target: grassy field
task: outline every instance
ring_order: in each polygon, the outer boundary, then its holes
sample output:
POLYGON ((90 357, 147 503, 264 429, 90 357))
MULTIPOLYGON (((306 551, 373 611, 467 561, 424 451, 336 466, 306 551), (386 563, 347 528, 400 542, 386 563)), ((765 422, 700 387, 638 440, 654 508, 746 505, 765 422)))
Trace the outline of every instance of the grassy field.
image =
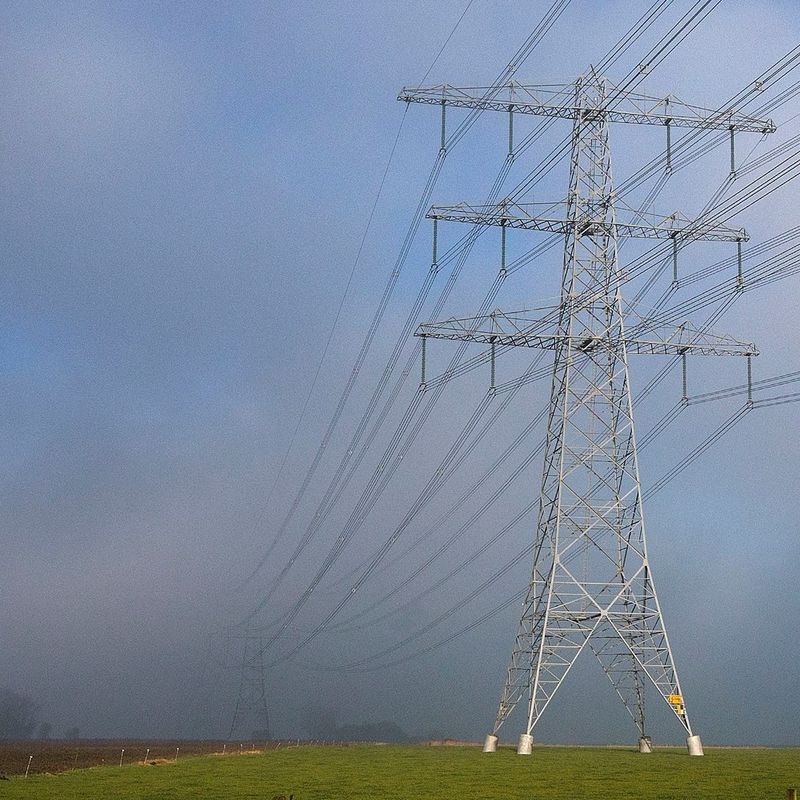
POLYGON ((662 749, 649 756, 624 749, 578 748, 540 748, 530 757, 520 757, 510 748, 485 756, 478 748, 403 746, 316 747, 309 746, 230 756, 208 755, 152 766, 101 767, 52 775, 39 775, 0 782, 0 798, 159 800, 256 798, 270 800, 277 795, 293 793, 295 800, 404 800, 415 799, 446 800, 571 800, 577 798, 625 800, 688 798, 695 800, 774 799, 785 800, 787 787, 800 784, 800 749, 708 749, 705 758, 689 758, 683 750, 662 749))

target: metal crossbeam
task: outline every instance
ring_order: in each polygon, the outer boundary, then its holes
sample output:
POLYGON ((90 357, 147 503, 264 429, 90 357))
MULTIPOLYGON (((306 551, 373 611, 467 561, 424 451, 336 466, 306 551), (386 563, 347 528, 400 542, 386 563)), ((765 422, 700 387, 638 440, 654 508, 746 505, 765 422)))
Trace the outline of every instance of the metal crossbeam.
POLYGON ((652 220, 652 225, 608 219, 602 207, 589 205, 572 219, 536 214, 537 207, 549 211, 560 206, 568 207, 566 203, 506 203, 495 205, 473 205, 465 203, 449 206, 433 206, 426 215, 430 219, 542 231, 564 235, 591 236, 612 234, 611 225, 618 237, 639 238, 743 242, 750 239, 744 228, 737 229, 721 225, 686 220, 678 213, 652 220))
POLYGON ((600 117, 609 122, 657 125, 710 130, 733 130, 739 132, 772 133, 777 129, 772 120, 755 118, 737 112, 733 109, 713 110, 682 103, 670 97, 656 98, 630 92, 622 92, 609 86, 608 93, 587 96, 585 105, 574 102, 574 85, 553 87, 531 86, 513 83, 505 86, 483 87, 456 87, 447 84, 428 87, 403 88, 397 99, 403 102, 525 114, 574 120, 592 121, 600 117), (566 90, 573 90, 568 96, 566 90))
MULTIPOLYGON (((439 322, 424 323, 417 328, 415 335, 419 337, 473 342, 504 347, 525 347, 552 350, 568 345, 575 352, 587 353, 598 349, 617 353, 623 346, 628 353, 655 355, 688 355, 749 357, 759 355, 755 344, 737 340, 730 336, 695 329, 687 323, 677 327, 659 326, 647 330, 644 336, 637 336, 635 326, 632 332, 621 336, 593 335, 572 336, 559 331, 558 323, 549 318, 538 320, 529 317, 525 311, 509 313, 496 311, 489 315, 466 318, 453 318, 439 322)), ((646 328, 646 324, 640 323, 639 328, 646 328)))

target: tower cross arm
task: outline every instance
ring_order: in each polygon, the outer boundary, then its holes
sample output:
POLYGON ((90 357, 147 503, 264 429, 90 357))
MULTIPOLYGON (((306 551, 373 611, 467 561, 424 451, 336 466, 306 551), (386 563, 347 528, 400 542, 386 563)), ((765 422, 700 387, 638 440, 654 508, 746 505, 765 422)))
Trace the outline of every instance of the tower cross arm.
POLYGON ((448 206, 433 206, 427 213, 428 218, 439 220, 531 230, 562 234, 575 233, 580 236, 613 235, 631 238, 664 239, 670 238, 715 241, 746 241, 750 238, 744 229, 687 219, 677 212, 667 216, 632 214, 630 220, 616 218, 612 219, 608 213, 608 205, 601 202, 583 204, 573 219, 566 219, 566 203, 512 203, 506 202, 498 205, 476 205, 465 203, 448 206), (558 214, 563 206, 564 214, 558 214))
POLYGON ((669 97, 659 98, 617 90, 609 85, 608 95, 598 100, 596 105, 576 105, 574 97, 574 84, 551 86, 531 86, 514 82, 508 85, 485 87, 457 87, 445 84, 437 86, 402 88, 397 99, 404 102, 516 113, 573 120, 581 115, 585 118, 603 116, 610 122, 635 124, 668 125, 684 128, 730 130, 760 133, 773 133, 777 129, 772 120, 755 118, 737 112, 733 109, 713 110, 678 102, 669 97))
POLYGON ((630 353, 654 355, 758 356, 758 350, 753 343, 736 340, 732 337, 696 329, 686 323, 679 326, 650 326, 645 322, 640 322, 623 334, 621 328, 599 335, 590 336, 584 335, 570 336, 560 331, 552 315, 539 320, 533 319, 524 311, 507 313, 496 311, 487 316, 464 318, 453 318, 439 322, 424 323, 418 326, 414 336, 420 337, 473 342, 504 347, 523 347, 552 350, 567 344, 577 353, 588 353, 600 350, 618 350, 622 345, 630 353))

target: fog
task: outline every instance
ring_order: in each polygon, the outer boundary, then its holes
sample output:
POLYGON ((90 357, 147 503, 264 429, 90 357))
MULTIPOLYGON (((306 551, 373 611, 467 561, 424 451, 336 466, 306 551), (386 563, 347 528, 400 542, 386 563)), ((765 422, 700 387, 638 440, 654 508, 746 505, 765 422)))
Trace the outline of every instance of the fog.
MULTIPOLYGON (((439 110, 395 101, 403 85, 428 84, 487 85, 542 16, 547 4, 475 1, 433 64, 467 3, 274 2, 228 4, 6 3, 0 11, 2 184, 2 481, 3 574, 0 583, 0 685, 32 697, 57 736, 76 725, 84 736, 191 737, 227 735, 239 686, 242 625, 301 540, 350 440, 431 261, 430 226, 422 224, 356 387, 296 514, 265 565, 248 581, 290 508, 336 407, 439 148, 439 110), (354 276, 296 439, 292 438, 352 270, 354 276), (365 229, 400 125, 397 145, 357 262, 365 229)), ((797 405, 755 410, 645 507, 654 574, 694 726, 708 744, 798 744, 800 631, 797 405)), ((340 670, 392 647, 456 603, 532 539, 534 522, 527 517, 454 579, 386 620, 364 625, 380 610, 324 633, 288 660, 280 660, 349 592, 352 571, 390 536, 487 389, 488 371, 479 370, 452 382, 385 493, 297 618, 264 656, 273 736, 313 735, 313 719, 336 727, 391 722, 409 736, 481 737, 490 729, 517 626, 517 602, 453 641, 395 666, 371 669, 446 639, 525 585, 531 565, 524 558, 492 587, 413 643, 355 668, 340 670)), ((727 0, 639 88, 716 108, 798 43, 800 28, 794 3, 727 0)), ((481 504, 477 498, 405 560, 397 557, 515 438, 546 400, 547 380, 526 386, 485 439, 337 618, 348 621, 413 572, 481 504)), ((638 2, 574 0, 515 77, 530 84, 569 82, 601 58, 642 11, 638 2)), ((596 664, 587 656, 571 673, 537 730, 537 739, 562 742, 635 742, 636 730, 596 664)), ((715 327, 759 344, 755 378, 798 370, 798 276, 745 294, 715 327)), ((301 593, 336 541, 417 385, 412 377, 333 512, 251 624, 259 628, 277 621, 301 593)), ((433 201, 483 200, 506 154, 506 120, 486 113, 447 158, 433 201)), ((534 500, 542 467, 538 458, 464 538, 379 611, 398 606, 433 584, 534 500)), ((688 410, 668 436, 640 456, 644 485, 652 484, 737 407, 741 398, 688 410)), ((656 208, 697 214, 726 175, 728 154, 724 145, 673 178, 656 208)), ((496 303, 507 310, 546 305, 558 292, 560 254, 556 248, 509 279, 496 303)), ((440 318, 475 312, 497 269, 498 237, 485 236, 475 248, 440 318)), ((797 187, 790 183, 735 218, 758 243, 796 225, 797 187)), ((662 131, 612 130, 617 182, 663 150, 662 131)), ((741 362, 691 363, 693 393, 743 383, 741 362)), ((797 135, 800 106, 795 99, 774 113, 780 129, 770 142, 741 136, 742 158, 797 135)), ((681 395, 677 373, 636 409, 639 428, 646 431, 681 395)), ((608 75, 621 79, 688 4, 680 2, 608 75)), ((513 165, 512 186, 570 129, 564 120, 513 165)), ((681 741, 681 728, 652 697, 650 714, 655 741, 681 741)), ((564 162, 536 189, 536 200, 563 197, 568 167, 564 162)), ((722 246, 697 244, 686 250, 693 270, 732 254, 722 246)), ((455 347, 440 341, 428 349, 430 375, 445 369, 455 347)), ((519 257, 538 234, 511 231, 508 255, 519 257)), ((525 370, 526 355, 497 363, 503 381, 525 370)), ((660 365, 633 363, 633 389, 642 387, 660 365)), ((450 247, 466 228, 441 224, 440 246, 450 247)), ((536 120, 517 121, 520 142, 536 120)), ((622 260, 644 251, 632 243, 622 260)))

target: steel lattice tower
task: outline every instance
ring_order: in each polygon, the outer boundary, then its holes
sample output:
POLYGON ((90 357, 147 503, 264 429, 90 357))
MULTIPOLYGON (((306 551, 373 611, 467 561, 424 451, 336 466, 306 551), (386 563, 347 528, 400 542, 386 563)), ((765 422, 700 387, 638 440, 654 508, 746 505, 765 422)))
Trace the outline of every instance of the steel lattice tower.
POLYGON ((263 637, 246 630, 240 637, 242 641, 242 660, 240 666, 240 683, 228 737, 229 741, 246 723, 257 726, 246 732, 249 737, 267 740, 271 740, 270 718, 267 704, 263 655, 264 651, 263 637))
POLYGON ((538 215, 534 205, 506 201, 496 206, 462 205, 432 208, 428 217, 500 227, 519 228, 563 233, 564 251, 560 304, 552 314, 536 321, 521 311, 420 325, 417 336, 481 342, 496 347, 521 346, 551 349, 554 359, 533 569, 493 730, 486 738, 484 751, 495 751, 500 728, 521 701, 527 706, 525 728, 519 740, 518 753, 531 754, 533 730, 580 653, 590 647, 638 727, 641 752, 651 751, 645 728, 644 683, 649 679, 685 730, 690 755, 702 755, 702 743, 691 726, 648 559, 628 364, 628 353, 658 354, 684 358, 691 355, 757 356, 755 345, 684 325, 670 330, 643 322, 629 325, 623 310, 622 287, 625 281, 618 258, 618 238, 626 236, 671 240, 676 269, 678 250, 691 240, 746 241, 745 230, 684 220, 678 214, 645 223, 639 214, 626 221, 617 218, 608 131, 610 121, 666 125, 670 169, 670 126, 730 130, 733 172, 733 131, 772 132, 775 125, 727 111, 705 112, 690 106, 685 113, 668 101, 621 92, 592 71, 561 92, 513 84, 507 100, 491 89, 478 98, 468 90, 446 86, 404 90, 398 99, 431 104, 446 105, 509 112, 514 112, 566 118, 573 121, 569 188, 562 214, 552 216, 553 204, 546 204, 547 215, 538 215))

